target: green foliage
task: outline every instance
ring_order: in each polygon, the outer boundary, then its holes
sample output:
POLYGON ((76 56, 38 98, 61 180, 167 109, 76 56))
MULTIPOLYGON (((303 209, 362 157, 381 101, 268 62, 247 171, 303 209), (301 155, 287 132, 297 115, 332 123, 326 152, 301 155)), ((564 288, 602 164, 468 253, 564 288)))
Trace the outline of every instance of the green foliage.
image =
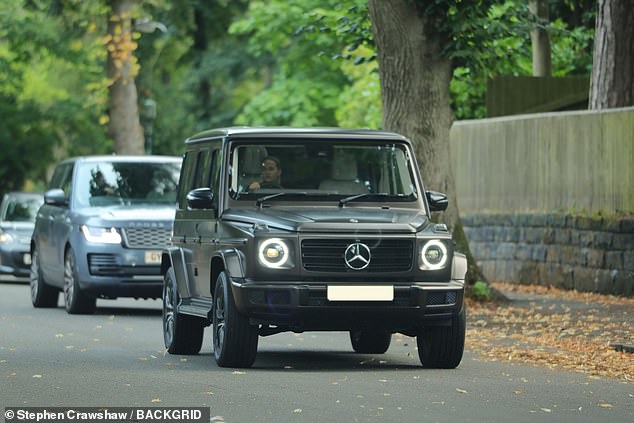
MULTIPOLYGON (((378 68, 366 0, 192 0, 185 2, 146 0, 140 2, 140 18, 160 22, 165 30, 137 33, 140 71, 136 81, 141 107, 147 98, 156 102, 157 117, 153 120, 143 119, 148 135, 152 128, 153 153, 177 154, 182 150, 183 138, 199 130, 233 124, 362 127, 377 128, 381 127, 381 98, 378 68)), ((3 0, 0 4, 0 128, 0 191, 21 188, 28 179, 43 187, 45 170, 58 160, 71 155, 112 152, 112 145, 106 134, 108 80, 105 74, 106 52, 104 42, 108 12, 107 0, 3 0)), ((531 48, 529 34, 532 25, 544 25, 528 14, 525 0, 412 0, 433 22, 431 29, 445 35, 445 52, 455 65, 451 88, 455 114, 458 119, 484 117, 486 80, 493 75, 529 75, 531 71, 531 48)), ((546 26, 551 33, 554 75, 581 75, 590 73, 593 30, 593 0, 569 0, 551 3, 552 23, 546 26)))
MULTIPOLYGON (((344 127, 363 127, 377 129, 381 127, 382 117, 380 86, 378 71, 378 62, 371 60, 358 64, 358 59, 342 64, 342 70, 351 82, 351 85, 346 86, 339 96, 339 105, 335 112, 338 125, 344 127)), ((358 58, 371 57, 374 53, 367 46, 357 48, 352 55, 358 58)))
POLYGON ((0 94, 2 101, 0 112, 0 147, 3 151, 0 170, 0 193, 9 189, 22 189, 27 179, 33 179, 38 187, 44 187, 46 170, 55 160, 77 152, 105 151, 108 147, 104 132, 98 123, 105 101, 105 85, 98 82, 103 79, 102 63, 103 53, 92 19, 101 21, 101 9, 96 3, 68 0, 51 5, 44 1, 6 0, 0 3, 0 94), (61 151, 63 156, 55 157, 61 151))
MULTIPOLYGON (((492 4, 484 18, 477 13, 467 25, 458 25, 460 31, 452 37, 466 37, 467 41, 456 44, 464 47, 456 50, 453 45, 447 52, 457 65, 455 69, 450 87, 454 112, 456 119, 470 119, 486 117, 485 98, 487 79, 499 75, 532 76, 532 54, 530 36, 530 30, 536 25, 541 25, 549 32, 552 54, 552 64, 553 76, 580 75, 590 75, 592 63, 592 53, 593 27, 584 24, 571 29, 564 20, 574 9, 576 1, 571 0, 568 7, 561 6, 555 10, 561 16, 554 16, 551 23, 539 22, 527 11, 527 2, 516 0, 508 0, 500 4, 492 4)), ((583 22, 593 19, 593 15, 586 15, 583 22)))
POLYGON ((236 122, 240 124, 265 125, 357 126, 377 127, 380 122, 380 99, 376 63, 372 64, 374 50, 368 49, 370 28, 366 2, 358 0, 335 1, 297 0, 290 3, 282 0, 252 1, 245 17, 231 25, 230 32, 237 35, 248 35, 249 52, 256 57, 275 57, 274 65, 268 66, 260 73, 264 88, 248 102, 236 122), (351 61, 364 65, 357 70, 350 69, 351 61))
POLYGON ((475 282, 475 283, 472 287, 471 292, 474 299, 481 301, 486 301, 490 300, 491 296, 491 289, 488 283, 479 280, 475 282))

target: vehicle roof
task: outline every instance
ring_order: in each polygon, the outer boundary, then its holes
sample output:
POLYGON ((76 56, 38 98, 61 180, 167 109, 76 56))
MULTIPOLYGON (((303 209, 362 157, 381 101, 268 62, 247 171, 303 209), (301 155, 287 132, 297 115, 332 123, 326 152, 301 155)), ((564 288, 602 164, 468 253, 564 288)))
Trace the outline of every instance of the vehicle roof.
POLYGON ((208 139, 228 137, 235 138, 265 138, 276 137, 281 139, 297 137, 310 138, 334 138, 357 139, 375 139, 410 142, 404 137, 396 133, 387 131, 367 129, 351 129, 328 127, 309 127, 303 128, 281 127, 227 127, 207 130, 194 135, 188 138, 185 142, 191 143, 208 139))
POLYGON ((79 156, 70 158, 63 161, 61 163, 74 162, 90 163, 107 162, 121 163, 125 162, 146 163, 178 162, 182 161, 182 157, 176 156, 150 155, 94 155, 90 156, 79 156))
POLYGON ((3 195, 7 198, 43 198, 43 194, 39 192, 27 192, 17 191, 13 191, 5 194, 3 195))

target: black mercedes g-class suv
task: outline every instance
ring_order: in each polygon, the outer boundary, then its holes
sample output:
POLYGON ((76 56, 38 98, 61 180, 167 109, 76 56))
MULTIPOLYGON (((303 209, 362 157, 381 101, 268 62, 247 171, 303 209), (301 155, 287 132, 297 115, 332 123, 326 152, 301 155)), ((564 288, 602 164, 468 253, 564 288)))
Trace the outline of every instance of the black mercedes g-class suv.
POLYGON ((431 222, 431 212, 446 209, 447 196, 424 189, 410 141, 396 133, 368 130, 268 128, 229 128, 205 131, 185 140, 186 150, 180 177, 172 243, 162 254, 163 292, 163 330, 166 349, 173 354, 197 354, 201 349, 204 327, 212 325, 215 360, 222 367, 251 367, 256 357, 258 337, 289 331, 349 331, 353 350, 359 353, 385 353, 395 332, 416 337, 420 361, 425 367, 456 368, 462 359, 465 335, 464 281, 467 265, 465 256, 454 251, 451 235, 445 225, 431 222))

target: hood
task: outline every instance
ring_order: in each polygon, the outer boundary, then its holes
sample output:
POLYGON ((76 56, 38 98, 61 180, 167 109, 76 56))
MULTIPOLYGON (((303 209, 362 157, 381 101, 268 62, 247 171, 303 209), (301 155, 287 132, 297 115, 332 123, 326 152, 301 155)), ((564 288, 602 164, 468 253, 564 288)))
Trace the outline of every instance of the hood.
POLYGON ((222 216, 223 221, 234 221, 247 224, 264 223, 270 227, 282 230, 302 232, 340 232, 415 233, 428 223, 427 216, 420 210, 389 208, 391 209, 350 207, 342 208, 307 208, 281 209, 272 207, 260 209, 227 209, 222 216))
POLYGON ((0 230, 7 231, 25 233, 29 234, 33 232, 34 222, 21 222, 9 221, 0 222, 0 230))
POLYGON ((79 213, 88 220, 99 220, 105 222, 121 222, 119 223, 132 222, 167 221, 171 224, 175 215, 175 210, 174 206, 164 207, 166 206, 121 206, 111 207, 89 208, 80 210, 79 213))

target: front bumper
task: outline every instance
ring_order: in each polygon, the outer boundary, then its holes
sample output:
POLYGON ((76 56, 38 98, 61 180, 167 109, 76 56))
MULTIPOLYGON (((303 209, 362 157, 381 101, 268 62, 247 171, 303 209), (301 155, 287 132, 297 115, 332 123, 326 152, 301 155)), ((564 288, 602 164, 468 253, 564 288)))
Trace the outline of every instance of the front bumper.
POLYGON ((297 331, 314 330, 377 330, 397 332, 417 331, 421 326, 446 324, 463 309, 464 285, 462 281, 454 281, 447 283, 399 283, 393 284, 371 283, 378 285, 393 285, 394 293, 392 301, 330 301, 327 295, 329 285, 351 285, 344 282, 337 283, 291 282, 266 284, 240 279, 232 279, 232 291, 238 310, 249 317, 254 324, 278 326, 297 331))
POLYGON ((91 295, 103 298, 131 297, 142 298, 161 298, 163 278, 160 272, 160 250, 127 249, 120 246, 86 246, 86 250, 81 252, 81 261, 78 256, 77 268, 81 289, 91 295), (152 260, 148 262, 150 255, 152 260))
POLYGON ((29 246, 28 245, 18 248, 4 248, 0 249, 0 274, 5 275, 10 275, 19 278, 28 278, 30 273, 31 256, 30 255, 29 246))

